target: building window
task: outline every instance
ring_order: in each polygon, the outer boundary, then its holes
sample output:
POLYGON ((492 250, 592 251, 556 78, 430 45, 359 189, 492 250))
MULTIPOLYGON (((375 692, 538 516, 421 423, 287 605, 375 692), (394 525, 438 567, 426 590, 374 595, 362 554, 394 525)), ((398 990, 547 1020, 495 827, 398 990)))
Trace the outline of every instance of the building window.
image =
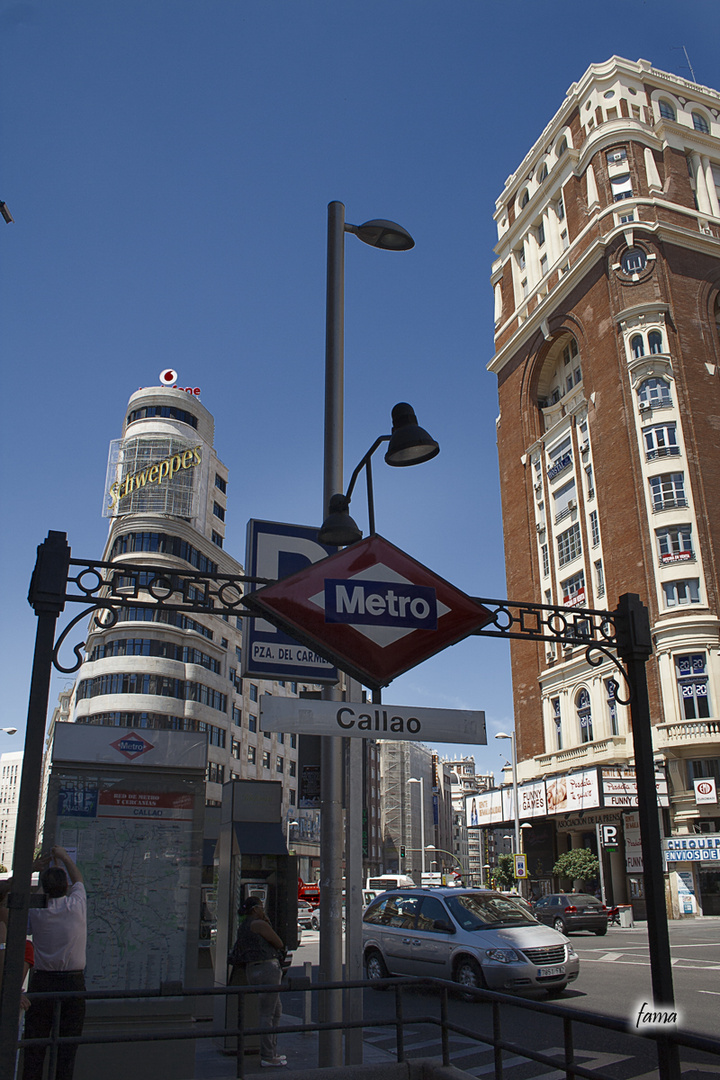
POLYGON ((263 769, 270 769, 271 763, 271 756, 270 751, 264 751, 262 757, 262 765, 263 769))
POLYGON ((297 735, 295 734, 291 734, 290 744, 292 749, 296 749, 297 747, 297 735))
POLYGON ((206 779, 209 782, 221 784, 224 783, 224 766, 215 762, 207 762, 206 779))
POLYGON ((576 523, 569 529, 562 533, 557 538, 558 554, 558 563, 560 568, 581 555, 582 551, 580 528, 579 524, 576 523))
POLYGON ((646 446, 646 454, 647 460, 668 456, 676 456, 680 454, 680 450, 677 444, 676 431, 676 425, 673 421, 662 425, 656 425, 642 430, 646 446))
POLYGON ((529 291, 528 282, 527 278, 521 281, 521 287, 523 298, 527 298, 529 291))
POLYGON ((548 175, 548 170, 547 165, 544 161, 539 169, 538 176, 538 184, 542 184, 548 175))
POLYGON ((558 145, 557 152, 557 157, 559 158, 564 155, 568 148, 567 137, 563 136, 558 145))
POLYGON ((599 545, 600 541, 598 515, 597 511, 592 511, 589 516, 590 522, 592 547, 595 547, 599 545))
POLYGON ((558 697, 551 700, 551 704, 553 712, 553 717, 555 726, 556 746, 557 751, 563 749, 562 727, 560 707, 560 699, 558 697))
POLYGON ((667 582, 663 582, 663 589, 665 596, 665 603, 668 608, 693 604, 700 603, 699 586, 699 579, 687 579, 667 582))
POLYGON ((542 572, 543 576, 548 576, 550 568, 549 557, 549 548, 547 542, 541 546, 542 568, 542 572))
POLYGON ((250 684, 249 691, 249 697, 251 701, 256 702, 258 701, 258 687, 254 684, 250 684))
POLYGON ((223 537, 218 533, 214 530, 212 530, 211 535, 212 542, 218 546, 218 547, 222 548, 223 544, 223 537))
POLYGON ((523 246, 517 253, 517 260, 518 266, 521 271, 524 271, 526 264, 526 258, 524 248, 523 246))
POLYGON ((611 186, 613 201, 620 201, 632 197, 633 195, 631 178, 629 172, 616 177, 611 178, 611 186))
POLYGON ((649 478, 654 512, 687 506, 684 489, 684 475, 681 471, 677 473, 662 474, 649 478))
POLYGON ((627 153, 625 148, 621 148, 610 152, 606 156, 608 165, 617 165, 627 160, 627 153))
POLYGON ((583 606, 585 599, 585 592, 584 571, 580 572, 561 582, 561 588, 564 606, 583 606))
POLYGON ((692 545, 692 528, 690 524, 678 526, 669 526, 656 531, 658 550, 661 563, 673 563, 693 560, 694 556, 692 545))
POLYGON ((647 258, 645 252, 639 248, 633 248, 625 251, 621 258, 621 267, 624 273, 628 275, 641 272, 645 267, 647 263, 647 258))
POLYGON ((588 465, 585 469, 587 488, 587 498, 590 499, 594 498, 594 486, 593 469, 592 465, 588 465))
POLYGON ((590 698, 587 689, 583 688, 579 692, 576 698, 576 708, 580 730, 581 742, 586 743, 593 741, 592 717, 591 712, 590 698))
POLYGON ((544 223, 541 223, 538 227, 536 232, 537 242, 539 247, 543 246, 545 242, 545 236, 544 223))
POLYGON ((232 708, 232 722, 237 726, 241 726, 242 720, 242 715, 241 711, 237 706, 233 705, 232 708))
POLYGON ((692 114, 693 125, 695 130, 706 134, 710 134, 710 128, 707 120, 705 116, 699 112, 693 111, 692 114))
POLYGON ((661 118, 676 121, 676 113, 672 104, 666 100, 660 99, 658 103, 659 114, 661 118))
POLYGON ((717 787, 720 788, 720 758, 707 758, 688 761, 688 774, 689 786, 692 790, 694 779, 715 779, 717 787))
POLYGON ((611 734, 615 736, 619 735, 619 730, 616 695, 617 689, 617 684, 614 679, 607 679, 605 683, 607 698, 607 703, 611 734))
POLYGON ((520 199, 520 207, 523 208, 529 203, 529 194, 526 188, 522 193, 520 199))
POLYGON ((289 804, 294 806, 296 802, 296 793, 295 789, 290 789, 289 794, 289 804))
POLYGON ((663 343, 662 334, 658 331, 651 331, 648 335, 649 350, 651 354, 658 354, 663 352, 663 343))
POLYGON ((224 521, 225 519, 225 509, 218 504, 219 503, 213 502, 213 513, 219 520, 224 521))
POLYGON ((216 473, 215 476, 215 486, 225 495, 227 490, 227 485, 226 480, 216 473))
POLYGON ((289 774, 292 778, 296 776, 296 762, 291 760, 289 763, 289 774))
POLYGON ((253 732, 257 732, 257 717, 251 714, 250 714, 248 718, 248 727, 249 731, 253 732))
POLYGON ((630 210, 619 215, 619 224, 625 224, 630 223, 635 221, 635 215, 634 210, 630 210))
POLYGON ((540 272, 543 277, 547 274, 548 270, 548 259, 547 255, 542 255, 540 262, 540 272))
POLYGON ((577 502, 577 496, 575 480, 573 479, 561 487, 558 491, 553 494, 555 517, 556 524, 565 518, 576 508, 577 502))
POLYGON ((675 661, 677 682, 682 712, 685 719, 707 718, 711 715, 708 691, 708 681, 706 671, 706 655, 702 653, 677 656, 675 661))
POLYGON ((569 245, 568 233, 566 229, 561 232, 560 237, 561 238, 562 250, 564 251, 568 249, 569 245))
POLYGON ((252 765, 256 764, 256 748, 253 746, 248 746, 247 751, 247 758, 248 764, 252 765))
POLYGON ((641 358, 645 353, 644 341, 642 335, 638 334, 632 337, 630 344, 631 350, 634 358, 641 358))
POLYGON ((284 759, 281 755, 276 758, 276 773, 284 773, 284 759))
POLYGON ((605 592, 604 572, 602 560, 597 560, 594 564, 596 579, 596 594, 598 598, 604 596, 605 592))
POLYGON ((638 390, 638 399, 641 405, 645 405, 655 408, 672 406, 672 402, 669 383, 663 379, 653 377, 643 381, 638 390))

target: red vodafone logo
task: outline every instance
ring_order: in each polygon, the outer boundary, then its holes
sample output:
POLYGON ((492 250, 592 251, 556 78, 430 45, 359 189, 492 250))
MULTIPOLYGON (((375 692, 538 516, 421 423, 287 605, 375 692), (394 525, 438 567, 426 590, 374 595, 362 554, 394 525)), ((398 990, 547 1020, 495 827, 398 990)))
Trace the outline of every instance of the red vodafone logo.
POLYGON ((417 664, 490 622, 493 616, 487 609, 380 536, 373 535, 272 585, 248 594, 242 602, 367 686, 377 690, 417 664))
POLYGON ((173 369, 168 368, 161 371, 159 377, 161 385, 165 386, 169 388, 178 389, 194 396, 199 396, 201 392, 200 388, 191 386, 183 387, 177 385, 178 373, 173 369))

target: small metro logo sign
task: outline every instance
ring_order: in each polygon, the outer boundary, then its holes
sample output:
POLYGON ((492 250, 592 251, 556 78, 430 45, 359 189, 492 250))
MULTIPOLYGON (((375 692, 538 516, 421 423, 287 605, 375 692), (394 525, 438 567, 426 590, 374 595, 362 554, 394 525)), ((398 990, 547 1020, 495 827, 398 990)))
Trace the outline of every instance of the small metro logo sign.
POLYGON ((132 732, 124 736, 109 744, 121 754, 130 760, 134 759, 151 750, 154 749, 154 745, 145 740, 141 735, 132 732))

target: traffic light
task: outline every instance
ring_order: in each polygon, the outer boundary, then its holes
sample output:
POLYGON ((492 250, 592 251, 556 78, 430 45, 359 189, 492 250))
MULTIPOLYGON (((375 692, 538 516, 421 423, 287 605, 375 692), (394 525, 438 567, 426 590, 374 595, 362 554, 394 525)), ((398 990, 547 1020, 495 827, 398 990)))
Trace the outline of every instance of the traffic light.
POLYGON ((404 859, 406 854, 406 851, 405 846, 401 846, 400 851, 400 857, 404 859))

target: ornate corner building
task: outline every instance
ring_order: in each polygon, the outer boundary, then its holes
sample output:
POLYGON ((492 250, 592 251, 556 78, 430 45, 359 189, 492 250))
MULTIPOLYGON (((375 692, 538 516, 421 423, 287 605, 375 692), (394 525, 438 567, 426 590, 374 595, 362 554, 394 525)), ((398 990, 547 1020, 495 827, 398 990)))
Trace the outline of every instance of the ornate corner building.
MULTIPOLYGON (((647 62, 615 58, 587 69, 505 186, 496 206, 498 241, 492 275, 495 300, 495 354, 488 368, 497 375, 500 410, 497 426, 508 594, 512 599, 611 610, 624 592, 638 593, 650 611, 654 649, 648 674, 669 883, 675 913, 720 914, 720 719, 720 335, 720 93, 655 69, 647 62), (689 858, 675 861, 669 841, 684 838, 689 858)), ((633 797, 612 799, 631 775, 633 745, 628 710, 616 700, 616 674, 608 662, 589 668, 583 649, 515 641, 511 647, 519 778, 548 778, 545 823, 553 826, 554 853, 587 844, 601 822, 622 823, 633 797), (583 771, 596 775, 596 811, 559 814, 557 799, 583 771)), ((605 864, 615 902, 642 900, 642 875, 633 876, 623 846, 605 864)))

